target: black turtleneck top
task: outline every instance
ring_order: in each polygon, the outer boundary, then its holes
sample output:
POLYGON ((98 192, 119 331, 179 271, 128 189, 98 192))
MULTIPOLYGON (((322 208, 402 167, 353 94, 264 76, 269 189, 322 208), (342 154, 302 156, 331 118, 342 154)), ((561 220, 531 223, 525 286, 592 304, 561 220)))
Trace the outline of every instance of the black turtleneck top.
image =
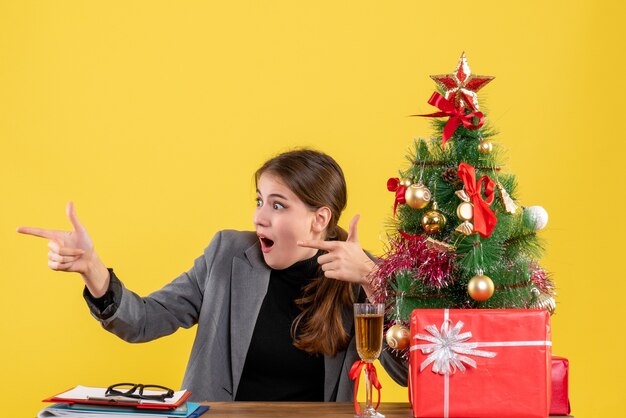
POLYGON ((313 258, 300 261, 285 269, 271 271, 268 290, 261 307, 254 330, 236 395, 235 400, 240 401, 324 401, 324 357, 320 355, 312 355, 294 347, 291 335, 291 323, 301 311, 294 301, 302 296, 303 288, 319 274, 317 259, 321 253, 317 253, 313 258))

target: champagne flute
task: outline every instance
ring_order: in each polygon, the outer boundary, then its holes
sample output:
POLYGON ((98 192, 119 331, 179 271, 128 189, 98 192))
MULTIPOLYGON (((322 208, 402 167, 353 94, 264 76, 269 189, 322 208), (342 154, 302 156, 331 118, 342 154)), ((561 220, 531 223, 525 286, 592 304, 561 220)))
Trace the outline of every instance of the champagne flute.
MULTIPOLYGON (((361 359, 367 363, 373 363, 379 356, 382 349, 382 345, 384 314, 384 304, 356 303, 354 307, 356 342, 357 351, 361 359)), ((376 411, 372 405, 372 382, 366 366, 366 401, 365 408, 357 417, 361 418, 370 417, 384 418, 384 416, 376 411)))

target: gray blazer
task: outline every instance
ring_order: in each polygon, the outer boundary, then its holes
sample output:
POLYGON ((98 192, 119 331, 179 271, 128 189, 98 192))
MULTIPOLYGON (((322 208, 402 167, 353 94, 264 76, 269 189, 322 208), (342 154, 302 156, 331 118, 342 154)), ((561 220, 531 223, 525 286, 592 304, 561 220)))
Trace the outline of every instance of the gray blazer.
MULTIPOLYGON (((173 333, 180 327, 189 328, 198 323, 196 336, 183 380, 182 387, 193 392, 192 401, 232 401, 236 395, 248 349, 261 305, 267 291, 271 271, 263 259, 256 233, 227 230, 218 233, 201 256, 196 259, 192 268, 161 289, 143 298, 120 285, 116 299, 120 303, 112 317, 99 320, 104 328, 129 342, 145 342, 173 333)), ((325 356, 325 378, 324 401, 353 401, 353 385, 348 376, 349 369, 358 358, 354 340, 353 315, 350 308, 344 311, 344 324, 353 336, 348 348, 333 357, 325 356)), ((407 367, 401 359, 384 350, 380 360, 388 373, 399 383, 406 386, 407 367)))

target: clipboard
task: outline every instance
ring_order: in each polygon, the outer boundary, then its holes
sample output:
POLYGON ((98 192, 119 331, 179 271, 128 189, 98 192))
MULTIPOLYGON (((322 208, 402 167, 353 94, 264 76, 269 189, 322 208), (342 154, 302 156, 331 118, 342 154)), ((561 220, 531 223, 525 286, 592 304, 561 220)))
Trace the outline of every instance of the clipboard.
POLYGON ((78 404, 95 405, 116 406, 131 407, 139 409, 168 410, 176 409, 186 402, 192 393, 186 390, 180 391, 174 393, 174 398, 163 402, 120 397, 121 396, 105 397, 106 388, 102 388, 82 386, 77 386, 41 401, 48 402, 68 404, 78 404))

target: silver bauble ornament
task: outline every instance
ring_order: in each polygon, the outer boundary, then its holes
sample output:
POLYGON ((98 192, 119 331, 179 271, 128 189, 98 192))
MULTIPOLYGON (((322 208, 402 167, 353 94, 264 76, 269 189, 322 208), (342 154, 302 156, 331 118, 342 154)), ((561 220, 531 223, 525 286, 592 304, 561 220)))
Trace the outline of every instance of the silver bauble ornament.
POLYGON ((538 231, 544 229, 548 222, 548 213, 543 207, 539 206, 532 206, 524 208, 524 219, 527 221, 528 225, 532 226, 534 230, 538 231))

